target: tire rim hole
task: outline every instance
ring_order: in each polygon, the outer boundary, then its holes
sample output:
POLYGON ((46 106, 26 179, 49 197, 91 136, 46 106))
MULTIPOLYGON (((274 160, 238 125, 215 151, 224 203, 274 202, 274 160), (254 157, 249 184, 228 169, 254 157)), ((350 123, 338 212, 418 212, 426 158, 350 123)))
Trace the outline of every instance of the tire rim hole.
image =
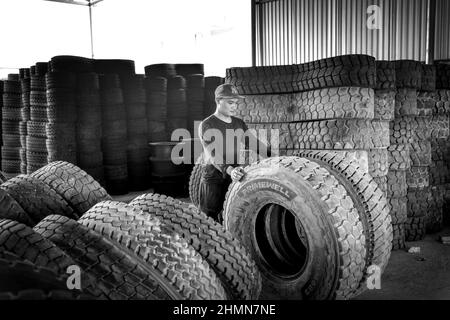
POLYGON ((255 222, 255 231, 256 249, 260 260, 267 269, 270 269, 271 273, 281 278, 293 278, 302 273, 308 259, 308 246, 306 234, 301 224, 291 212, 285 208, 277 204, 266 204, 258 213, 255 222))

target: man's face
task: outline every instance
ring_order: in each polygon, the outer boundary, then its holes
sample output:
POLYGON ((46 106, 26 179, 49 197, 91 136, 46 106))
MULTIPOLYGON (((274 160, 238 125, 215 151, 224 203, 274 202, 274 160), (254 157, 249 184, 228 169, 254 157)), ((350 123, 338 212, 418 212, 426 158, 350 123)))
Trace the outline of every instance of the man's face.
POLYGON ((218 102, 218 111, 222 114, 226 116, 233 116, 235 113, 237 107, 238 99, 220 99, 218 102))

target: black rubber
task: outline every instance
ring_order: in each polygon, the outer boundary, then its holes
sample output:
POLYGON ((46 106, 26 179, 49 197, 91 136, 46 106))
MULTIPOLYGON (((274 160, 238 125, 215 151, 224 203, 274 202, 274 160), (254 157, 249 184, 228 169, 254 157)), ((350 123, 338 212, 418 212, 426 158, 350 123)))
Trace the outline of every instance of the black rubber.
POLYGON ((237 68, 226 69, 226 82, 237 87, 239 93, 248 95, 259 94, 290 93, 319 89, 330 87, 341 87, 350 86, 375 88, 376 84, 376 71, 375 58, 364 55, 346 55, 316 61, 298 65, 237 68))
POLYGON ((376 61, 377 80, 376 89, 379 90, 396 90, 396 63, 393 61, 376 61))
POLYGON ((255 264, 247 254, 245 250, 233 237, 230 233, 225 231, 221 226, 205 215, 187 207, 186 204, 172 198, 155 194, 146 194, 135 199, 129 204, 141 210, 149 217, 155 217, 159 219, 161 223, 161 229, 172 235, 179 234, 209 263, 210 267, 214 270, 221 281, 230 299, 255 299, 259 296, 260 288, 260 277, 255 264))
POLYGON ((111 200, 111 198, 105 190, 90 176, 85 172, 76 166, 66 162, 59 161, 57 162, 51 163, 44 167, 33 173, 32 176, 46 183, 56 191, 60 196, 64 198, 79 216, 83 214, 98 202, 107 200, 111 200))
POLYGON ((11 197, 15 199, 31 219, 35 225, 48 215, 52 214, 56 214, 78 219, 79 217, 73 210, 66 201, 47 185, 43 182, 31 176, 21 175, 9 180, 0 186, 0 188, 7 192, 11 197))
POLYGON ((19 222, 29 226, 33 226, 33 222, 26 212, 24 210, 7 192, 0 188, 0 219, 7 219, 19 222))
POLYGON ((105 201, 94 206, 80 219, 79 223, 97 232, 122 247, 123 251, 139 260, 142 264, 147 264, 155 281, 159 282, 169 296, 184 300, 206 300, 225 299, 225 292, 217 277, 200 255, 183 239, 166 233, 159 227, 157 219, 147 221, 142 211, 124 203, 105 201))

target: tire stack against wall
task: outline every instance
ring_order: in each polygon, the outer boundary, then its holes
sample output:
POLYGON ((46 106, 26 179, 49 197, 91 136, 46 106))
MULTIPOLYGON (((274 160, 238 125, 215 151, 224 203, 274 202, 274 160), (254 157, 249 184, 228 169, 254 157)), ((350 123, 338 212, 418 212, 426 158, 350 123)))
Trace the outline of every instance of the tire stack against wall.
POLYGON ((198 127, 195 123, 204 120, 203 114, 204 110, 203 111, 205 96, 205 79, 203 74, 193 74, 186 77, 187 87, 188 116, 188 129, 192 138, 196 137, 197 135, 196 131, 198 127))
POLYGON ((128 193, 128 176, 127 153, 127 113, 124 103, 120 80, 118 74, 105 74, 100 77, 100 92, 102 108, 102 128, 103 136, 102 140, 103 160, 105 171, 105 180, 106 188, 110 194, 117 195, 128 193))
POLYGON ((61 161, 65 161, 77 165, 77 134, 76 130, 77 120, 77 108, 75 92, 76 92, 76 74, 67 71, 63 72, 52 71, 47 73, 46 77, 47 91, 48 117, 47 130, 47 140, 48 162, 61 161))
MULTIPOLYGON (((162 76, 147 76, 144 81, 144 85, 146 93, 147 103, 148 131, 148 143, 167 141, 167 129, 166 131, 167 123, 167 78, 162 76)), ((145 69, 149 72, 148 68, 145 69)))
POLYGON ((178 129, 188 129, 188 107, 186 91, 186 80, 183 76, 177 75, 173 77, 168 79, 168 88, 167 97, 168 101, 167 108, 167 132, 170 141, 173 132, 178 129))
POLYGON ((431 144, 430 115, 419 115, 418 102, 419 92, 422 86, 422 63, 415 61, 404 60, 400 61, 396 61, 396 81, 397 85, 396 106, 395 110, 396 114, 396 118, 391 128, 391 144, 404 144, 408 145, 410 154, 411 166, 406 174, 407 194, 407 219, 405 225, 405 241, 417 241, 423 239, 426 233, 425 226, 425 218, 428 210, 428 206, 431 195, 431 191, 429 183, 429 170, 431 163, 431 144))
MULTIPOLYGON (((450 225, 450 139, 437 139, 432 139, 432 150, 433 164, 431 170, 431 183, 444 186, 443 207, 443 221, 445 225, 450 225)), ((435 104, 433 107, 433 113, 434 119, 438 117, 445 122, 446 126, 450 113, 450 64, 447 62, 436 63, 436 85, 435 104)), ((443 131, 445 137, 446 130, 443 131)))
MULTIPOLYGON (((409 148, 407 144, 391 144, 388 149, 388 163, 389 169, 385 177, 373 178, 385 192, 389 204, 393 230, 393 251, 405 248, 405 234, 404 227, 407 217, 407 199, 406 172, 410 166, 409 148)), ((396 63, 388 61, 376 61, 377 71, 377 84, 375 92, 375 119, 393 122, 396 116, 395 109, 397 92, 396 87, 396 63)))
POLYGON ((148 159, 149 158, 148 135, 148 125, 146 101, 146 92, 144 86, 144 76, 137 75, 122 76, 122 87, 125 106, 126 106, 128 135, 127 151, 128 177, 130 190, 135 191, 147 190, 150 185, 150 167, 148 159))
POLYGON ((46 80, 45 76, 48 70, 48 64, 46 63, 38 62, 35 66, 31 68, 31 75, 30 110, 30 120, 27 124, 26 159, 27 157, 27 173, 30 174, 46 165, 48 161, 48 152, 46 140, 47 136, 46 129, 46 125, 48 121, 47 106, 46 84, 46 80))
POLYGON ((304 155, 306 150, 322 150, 351 159, 373 177, 385 181, 388 168, 387 149, 389 145, 389 122, 385 120, 374 120, 374 90, 376 79, 376 67, 373 57, 355 55, 331 58, 300 65, 292 66, 249 68, 235 68, 227 70, 226 82, 234 84, 245 98, 238 106, 237 116, 243 119, 252 129, 280 129, 280 155, 304 155), (330 74, 341 73, 333 78, 330 74), (351 67, 355 70, 348 71, 351 67))
POLYGON ((3 81, 2 112, 2 123, 1 127, 2 133, 1 165, 3 173, 7 179, 20 175, 21 170, 21 144, 20 133, 21 111, 21 84, 18 75, 14 75, 10 74, 7 79, 3 81))
POLYGON ((85 171, 103 185, 105 177, 104 174, 102 145, 102 107, 100 99, 100 90, 99 77, 97 73, 91 72, 78 74, 77 79, 77 117, 78 121, 77 128, 77 159, 79 167, 85 171))
POLYGON ((30 119, 30 103, 31 81, 30 76, 31 76, 29 68, 25 69, 20 69, 21 79, 20 78, 21 86, 21 115, 20 130, 21 148, 20 152, 21 164, 21 173, 26 175, 27 171, 26 145, 27 133, 27 124, 30 119))

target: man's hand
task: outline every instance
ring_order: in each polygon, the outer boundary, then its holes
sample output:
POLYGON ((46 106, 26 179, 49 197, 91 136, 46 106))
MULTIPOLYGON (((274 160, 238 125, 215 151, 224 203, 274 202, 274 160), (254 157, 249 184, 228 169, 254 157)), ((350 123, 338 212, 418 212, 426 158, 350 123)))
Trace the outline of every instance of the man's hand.
POLYGON ((242 167, 238 167, 233 169, 234 168, 230 167, 227 170, 227 171, 231 177, 233 181, 237 182, 241 181, 245 174, 243 169, 242 167))

